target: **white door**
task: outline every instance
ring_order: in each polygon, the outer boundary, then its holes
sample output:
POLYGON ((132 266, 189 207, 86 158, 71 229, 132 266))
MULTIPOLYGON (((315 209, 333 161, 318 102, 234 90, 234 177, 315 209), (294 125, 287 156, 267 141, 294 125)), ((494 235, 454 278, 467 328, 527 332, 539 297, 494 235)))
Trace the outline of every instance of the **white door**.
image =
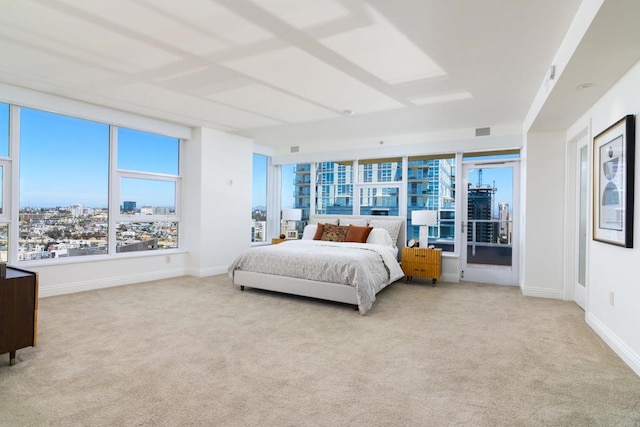
POLYGON ((578 206, 577 213, 577 225, 576 248, 577 252, 576 275, 576 282, 574 285, 574 300, 581 308, 585 309, 586 301, 586 292, 587 238, 588 187, 589 189, 588 168, 588 140, 585 138, 578 143, 577 158, 578 156, 578 187, 577 202, 578 206))
POLYGON ((518 285, 518 245, 519 227, 517 222, 519 207, 518 199, 519 177, 519 162, 515 161, 492 162, 463 163, 463 198, 461 229, 463 238, 461 254, 461 279, 465 281, 509 285, 518 285))

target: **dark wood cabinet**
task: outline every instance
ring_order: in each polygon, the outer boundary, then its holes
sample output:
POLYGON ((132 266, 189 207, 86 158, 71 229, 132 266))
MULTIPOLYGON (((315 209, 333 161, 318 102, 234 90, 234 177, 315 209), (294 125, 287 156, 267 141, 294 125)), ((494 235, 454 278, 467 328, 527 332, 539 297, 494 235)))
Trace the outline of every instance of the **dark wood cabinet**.
POLYGON ((10 356, 10 365, 15 365, 15 356, 18 349, 36 345, 38 302, 38 277, 37 273, 13 267, 6 267, 6 277, 0 277, 0 355, 9 352, 10 356))

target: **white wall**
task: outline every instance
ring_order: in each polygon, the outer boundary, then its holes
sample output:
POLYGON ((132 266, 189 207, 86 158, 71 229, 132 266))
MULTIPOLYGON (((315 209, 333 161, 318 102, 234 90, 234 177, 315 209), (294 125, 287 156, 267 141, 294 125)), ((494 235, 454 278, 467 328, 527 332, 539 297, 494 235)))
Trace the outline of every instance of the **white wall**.
MULTIPOLYGON (((634 248, 628 249, 591 240, 591 229, 588 244, 587 298, 588 300, 586 318, 589 325, 640 375, 640 296, 640 214, 640 165, 638 161, 640 150, 636 149, 635 164, 635 183, 634 248), (610 292, 614 292, 614 304, 610 305, 610 292)), ((591 123, 593 136, 597 135, 611 125, 628 114, 635 114, 638 121, 640 114, 640 61, 622 78, 591 108, 577 121, 572 125, 567 133, 570 137, 591 123)), ((640 142, 639 126, 636 122, 636 147, 640 142)), ((591 144, 590 151, 594 150, 591 144)))
POLYGON ((564 286, 564 236, 565 164, 565 132, 545 132, 543 133, 529 133, 526 138, 526 167, 524 171, 523 184, 525 204, 523 208, 524 232, 521 278, 521 288, 524 295, 562 299, 564 286))
POLYGON ((27 265, 16 265, 39 273, 39 296, 43 297, 142 282, 180 276, 184 274, 185 258, 185 253, 160 253, 156 255, 124 258, 114 258, 97 261, 76 260, 72 262, 58 261, 49 265, 38 265, 34 267, 27 265))
POLYGON ((183 195, 186 234, 185 239, 187 253, 187 273, 198 277, 208 275, 225 273, 228 267, 239 253, 251 245, 251 216, 252 164, 253 142, 249 139, 206 128, 194 129, 192 140, 185 144, 184 152, 186 168, 184 176, 183 195))

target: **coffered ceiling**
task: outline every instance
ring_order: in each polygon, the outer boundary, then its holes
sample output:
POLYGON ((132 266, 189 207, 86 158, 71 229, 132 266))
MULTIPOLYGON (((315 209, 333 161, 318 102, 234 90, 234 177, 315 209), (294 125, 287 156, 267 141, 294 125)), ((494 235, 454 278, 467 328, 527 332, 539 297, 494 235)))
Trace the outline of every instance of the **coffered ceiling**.
POLYGON ((581 0, 119 0, 0 0, 0 82, 128 111, 191 126, 204 126, 249 136, 266 145, 293 145, 313 141, 366 138, 492 126, 521 124, 581 0))

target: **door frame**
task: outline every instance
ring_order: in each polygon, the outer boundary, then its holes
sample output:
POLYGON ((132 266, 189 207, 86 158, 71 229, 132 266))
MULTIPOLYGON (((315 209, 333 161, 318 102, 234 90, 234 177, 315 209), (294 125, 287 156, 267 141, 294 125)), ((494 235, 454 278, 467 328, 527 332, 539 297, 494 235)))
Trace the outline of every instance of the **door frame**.
POLYGON ((587 161, 586 180, 587 184, 586 205, 586 242, 585 265, 588 266, 591 213, 590 207, 592 202, 591 185, 591 166, 592 153, 590 147, 590 127, 588 123, 584 128, 580 129, 574 136, 568 139, 567 146, 566 202, 565 207, 566 211, 565 222, 566 235, 565 242, 565 279, 563 296, 565 300, 574 301, 579 306, 586 311, 588 303, 588 286, 589 280, 588 267, 585 272, 584 288, 578 282, 580 263, 579 265, 580 201, 580 150, 586 146, 587 152, 587 161))
POLYGON ((494 160, 481 160, 462 162, 461 175, 461 196, 461 218, 458 222, 460 234, 460 280, 503 285, 519 286, 520 240, 520 159, 494 160), (470 267, 467 263, 467 229, 468 205, 467 174, 469 169, 481 167, 513 167, 513 179, 512 186, 513 190, 512 222, 513 226, 512 245, 512 267, 488 266, 478 267, 474 266, 470 267))

